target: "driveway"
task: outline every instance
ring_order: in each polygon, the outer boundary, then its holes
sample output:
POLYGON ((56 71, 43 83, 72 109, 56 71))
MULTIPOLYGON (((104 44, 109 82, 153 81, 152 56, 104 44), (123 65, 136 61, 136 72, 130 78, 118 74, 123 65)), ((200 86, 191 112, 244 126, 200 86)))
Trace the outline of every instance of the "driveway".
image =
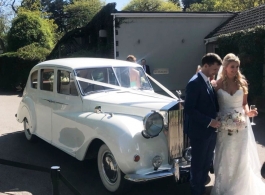
MULTIPOLYGON (((0 158, 13 161, 49 168, 52 166, 57 165, 61 167, 61 173, 81 194, 88 195, 109 195, 110 193, 106 191, 101 183, 99 175, 97 171, 97 165, 95 160, 89 160, 81 162, 45 142, 39 139, 37 143, 30 143, 25 139, 23 131, 23 125, 17 122, 14 116, 17 110, 21 98, 18 94, 0 93, 0 122, 1 126, 0 131, 0 158)), ((4 165, 0 165, 0 195, 52 195, 52 189, 50 175, 46 173, 28 170, 4 165)), ((127 195, 162 195, 166 194, 169 195, 173 194, 186 195, 190 194, 189 184, 188 183, 180 185, 175 184, 173 178, 167 178, 165 179, 139 184, 135 184, 127 195)), ((257 125, 253 127, 257 142, 261 162, 265 161, 265 133, 264 129, 265 125, 265 114, 261 114, 254 119, 257 125)), ((60 189, 61 195, 73 195, 63 183, 60 183, 60 189)), ((207 191, 209 193, 214 180, 214 176, 210 175, 212 180, 207 186, 207 191)))

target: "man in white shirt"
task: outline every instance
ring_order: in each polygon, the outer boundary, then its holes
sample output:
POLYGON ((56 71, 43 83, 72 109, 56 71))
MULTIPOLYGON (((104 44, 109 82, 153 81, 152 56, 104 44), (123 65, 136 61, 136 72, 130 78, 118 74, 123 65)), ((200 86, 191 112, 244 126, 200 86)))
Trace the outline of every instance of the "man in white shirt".
POLYGON ((209 53, 202 57, 201 70, 191 78, 186 88, 186 92, 184 112, 184 131, 190 139, 192 149, 191 170, 191 189, 192 195, 201 195, 205 194, 205 184, 213 157, 213 152, 215 147, 217 134, 216 132, 216 128, 220 127, 220 122, 216 120, 217 114, 219 107, 216 94, 210 83, 208 78, 213 76, 217 74, 222 62, 221 58, 217 54, 209 53))

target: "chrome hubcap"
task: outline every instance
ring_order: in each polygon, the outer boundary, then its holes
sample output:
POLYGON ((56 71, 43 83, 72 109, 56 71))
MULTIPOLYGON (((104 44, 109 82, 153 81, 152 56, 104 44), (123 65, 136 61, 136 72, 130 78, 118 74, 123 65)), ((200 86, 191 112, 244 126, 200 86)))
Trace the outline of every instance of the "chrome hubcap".
POLYGON ((104 176, 106 179, 110 184, 114 184, 117 180, 118 176, 118 170, 117 164, 114 157, 111 152, 108 151, 103 154, 102 163, 102 165, 104 176))

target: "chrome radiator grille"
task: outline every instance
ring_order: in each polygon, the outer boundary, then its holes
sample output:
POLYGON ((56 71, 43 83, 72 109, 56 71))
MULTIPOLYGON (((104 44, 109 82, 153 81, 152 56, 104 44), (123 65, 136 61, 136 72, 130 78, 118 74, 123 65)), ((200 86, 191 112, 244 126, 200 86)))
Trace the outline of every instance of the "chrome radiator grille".
POLYGON ((168 113, 168 121, 169 119, 167 136, 168 138, 169 158, 169 162, 173 161, 171 160, 173 159, 182 157, 182 154, 184 146, 184 141, 183 122, 183 109, 181 104, 179 104, 179 109, 177 110, 169 110, 168 113))

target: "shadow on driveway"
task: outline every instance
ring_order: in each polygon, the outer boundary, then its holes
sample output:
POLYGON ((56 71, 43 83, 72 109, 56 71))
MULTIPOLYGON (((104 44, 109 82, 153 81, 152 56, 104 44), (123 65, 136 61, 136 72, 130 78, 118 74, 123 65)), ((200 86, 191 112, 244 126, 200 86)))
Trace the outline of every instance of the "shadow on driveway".
MULTIPOLYGON (((6 134, 0 137, 0 157, 3 159, 49 168, 52 166, 61 166, 61 173, 81 194, 88 195, 107 195, 112 194, 105 190, 102 184, 98 173, 96 160, 79 161, 42 140, 39 138, 37 143, 29 143, 24 136, 24 131, 17 131, 19 132, 6 134)), ((52 188, 50 176, 48 173, 38 172, 4 165, 0 165, 0 170, 1 174, 0 179, 0 192, 16 191, 19 192, 30 192, 27 194, 40 195, 52 195, 52 188)), ((166 178, 159 180, 138 184, 134 184, 132 188, 127 195, 162 195, 166 194, 171 195, 171 194, 190 195, 189 183, 178 185, 175 183, 173 178, 166 178)), ((61 195, 70 195, 72 194, 62 182, 60 188, 61 195)))

